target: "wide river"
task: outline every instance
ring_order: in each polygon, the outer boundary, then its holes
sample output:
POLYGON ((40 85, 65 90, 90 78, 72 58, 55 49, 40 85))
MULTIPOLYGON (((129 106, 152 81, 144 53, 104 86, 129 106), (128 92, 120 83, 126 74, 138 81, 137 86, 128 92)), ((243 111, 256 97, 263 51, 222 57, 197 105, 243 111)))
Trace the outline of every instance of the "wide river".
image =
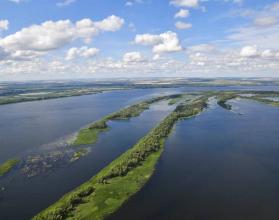
POLYGON ((242 101, 232 101, 234 112, 225 110, 213 103, 210 108, 197 117, 179 122, 166 143, 165 150, 157 166, 155 174, 142 190, 123 206, 110 220, 152 220, 156 219, 165 220, 173 219, 180 220, 279 220, 279 122, 279 108, 253 102, 240 100, 242 101))
MULTIPOLYGON (((180 217, 184 219, 228 219, 226 215, 254 217, 261 213, 269 219, 275 216, 279 217, 275 207, 279 205, 279 196, 275 186, 279 186, 278 169, 279 157, 278 122, 279 116, 277 108, 253 103, 241 102, 235 104, 244 115, 239 115, 214 106, 196 118, 184 121, 178 123, 175 130, 167 141, 166 148, 154 176, 144 189, 121 209, 115 216, 122 216, 118 219, 131 219, 132 213, 138 213, 132 218, 149 219, 174 219, 180 217)), ((75 132, 87 124, 121 108, 151 97, 188 91, 209 90, 255 89, 266 90, 278 90, 278 87, 190 87, 170 89, 144 89, 108 92, 100 94, 14 104, 0 106, 0 163, 12 158, 25 156, 48 144, 75 132)), ((170 112, 173 107, 168 106, 166 102, 161 102, 154 105, 140 116, 128 121, 110 122, 111 129, 101 135, 98 141, 93 147, 90 154, 69 166, 58 168, 50 173, 31 178, 23 177, 18 170, 0 179, 0 190, 3 186, 5 190, 0 191, 0 219, 11 220, 18 219, 22 220, 29 219, 34 215, 54 202, 64 194, 87 180, 135 143, 170 112)))

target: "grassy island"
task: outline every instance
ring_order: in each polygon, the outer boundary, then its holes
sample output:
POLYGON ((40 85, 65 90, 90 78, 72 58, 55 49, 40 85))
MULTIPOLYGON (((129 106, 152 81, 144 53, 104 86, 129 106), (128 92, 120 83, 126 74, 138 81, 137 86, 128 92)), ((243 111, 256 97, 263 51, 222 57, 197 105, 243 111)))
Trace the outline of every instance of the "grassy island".
POLYGON ((248 99, 260 102, 266 104, 274 106, 279 106, 279 101, 274 101, 261 97, 256 96, 254 97, 250 97, 246 99, 248 99))
POLYGON ((218 98, 217 104, 223 108, 228 110, 232 110, 232 106, 230 104, 226 103, 230 100, 238 97, 236 93, 234 92, 225 92, 221 93, 217 95, 217 100, 218 98))
POLYGON ((107 91, 103 89, 71 89, 73 90, 57 91, 46 91, 29 93, 25 93, 13 95, 5 96, 0 96, 0 105, 11 104, 15 103, 26 102, 42 100, 54 99, 67 97, 78 96, 94 94, 101 93, 105 91, 107 91))
POLYGON ((109 129, 108 128, 107 122, 113 120, 125 120, 130 119, 130 118, 139 116, 141 113, 148 109, 149 109, 150 105, 156 102, 169 99, 176 99, 182 95, 170 95, 168 96, 164 96, 155 98, 132 105, 119 111, 106 116, 103 118, 95 122, 88 127, 80 130, 77 135, 73 143, 73 145, 81 145, 92 144, 96 142, 99 134, 100 133, 109 129))
POLYGON ((126 201, 134 194, 139 191, 142 187, 149 179, 153 173, 157 162, 163 150, 165 140, 171 131, 174 125, 178 120, 196 115, 204 109, 207 105, 207 98, 200 98, 191 102, 181 104, 170 114, 145 136, 129 150, 116 159, 91 179, 67 194, 54 204, 34 217, 33 220, 37 220, 88 219, 103 219, 114 212, 126 201))
POLYGON ((3 176, 12 170, 19 162, 19 160, 15 159, 11 159, 7 161, 2 164, 0 164, 0 177, 3 176))

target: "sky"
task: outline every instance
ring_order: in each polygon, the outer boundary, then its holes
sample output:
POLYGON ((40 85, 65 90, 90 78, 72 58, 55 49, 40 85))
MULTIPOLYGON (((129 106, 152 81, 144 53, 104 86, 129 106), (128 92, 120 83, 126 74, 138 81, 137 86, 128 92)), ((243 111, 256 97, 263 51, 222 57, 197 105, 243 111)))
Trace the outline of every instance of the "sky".
POLYGON ((279 77, 279 1, 271 0, 0 0, 0 81, 44 80, 53 79, 84 79, 152 77, 279 77))

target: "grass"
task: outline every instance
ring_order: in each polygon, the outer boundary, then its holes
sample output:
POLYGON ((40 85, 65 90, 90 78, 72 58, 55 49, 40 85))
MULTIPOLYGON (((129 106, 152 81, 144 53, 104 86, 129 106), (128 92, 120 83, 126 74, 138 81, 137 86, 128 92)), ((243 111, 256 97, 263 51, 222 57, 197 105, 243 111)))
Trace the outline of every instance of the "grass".
POLYGON ((96 175, 91 179, 67 194, 54 204, 34 217, 33 220, 55 220, 70 219, 74 220, 81 219, 103 219, 114 212, 126 201, 133 195, 141 189, 143 185, 147 182, 153 173, 157 162, 163 150, 164 142, 174 125, 178 120, 198 114, 206 105, 206 99, 200 99, 189 104, 181 104, 170 114, 129 150, 113 161, 96 175))
POLYGON ((7 161, 0 165, 0 177, 4 176, 6 174, 12 170, 19 162, 19 160, 15 159, 11 159, 7 161))
POLYGON ((80 149, 74 153, 70 161, 73 162, 78 160, 82 157, 88 154, 89 151, 86 149, 80 149))
POLYGON ((100 133, 107 130, 108 129, 99 129, 95 128, 95 129, 86 128, 81 130, 80 130, 77 137, 74 142, 73 145, 80 145, 93 144, 97 141, 99 133, 100 133))
POLYGON ((217 100, 217 104, 223 108, 228 110, 232 110, 232 106, 226 102, 228 102, 228 101, 237 97, 238 97, 236 93, 234 92, 220 92, 217 96, 218 102, 217 100))
POLYGON ((154 171, 156 162, 157 162, 163 150, 161 150, 149 156, 145 162, 140 166, 134 169, 125 176, 118 177, 114 178, 107 184, 98 184, 95 191, 94 190, 94 194, 91 198, 88 198, 88 202, 82 204, 72 213, 73 219, 103 219, 113 213, 130 197, 140 190, 145 183, 149 180, 151 176, 154 171))

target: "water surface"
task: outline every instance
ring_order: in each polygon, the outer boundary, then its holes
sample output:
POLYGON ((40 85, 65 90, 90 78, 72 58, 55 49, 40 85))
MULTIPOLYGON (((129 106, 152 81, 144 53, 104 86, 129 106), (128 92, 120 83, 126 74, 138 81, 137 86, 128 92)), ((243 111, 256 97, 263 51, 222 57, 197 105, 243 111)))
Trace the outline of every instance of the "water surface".
MULTIPOLYGON (((11 158, 20 158, 32 153, 41 147, 77 131, 82 127, 91 122, 99 119, 103 116, 118 110, 126 106, 151 97, 191 91, 221 90, 242 89, 246 90, 250 89, 255 90, 274 90, 279 88, 269 87, 186 87, 184 88, 148 89, 139 89, 123 91, 106 92, 106 93, 82 96, 13 104, 0 106, 0 163, 11 158)), ((92 148, 92 152, 87 156, 69 166, 63 167, 49 173, 29 179, 22 177, 18 170, 12 172, 7 176, 0 178, 0 188, 5 186, 6 190, 0 192, 0 219, 10 220, 17 219, 28 219, 33 215, 54 202, 63 195, 90 178, 120 154, 124 152, 141 138, 165 116, 169 113, 171 109, 165 102, 157 104, 137 118, 127 121, 122 121, 112 122, 110 131, 102 134, 97 144, 92 148)), ((177 140, 179 145, 181 138, 175 133, 168 142, 177 140)), ((191 128, 187 127, 185 134, 188 135, 191 128)), ((215 112, 207 117, 214 119, 215 112)), ((223 114, 231 114, 227 112, 223 114)), ((191 140, 191 137, 186 138, 191 140)))
POLYGON ((119 220, 138 219, 152 220, 156 219, 165 220, 173 219, 202 220, 279 220, 279 122, 279 108, 244 100, 232 101, 235 111, 243 115, 222 109, 214 105, 199 116, 191 119, 179 122, 166 143, 166 148, 158 164, 155 174, 142 190, 129 201, 113 216, 109 219, 119 220))

